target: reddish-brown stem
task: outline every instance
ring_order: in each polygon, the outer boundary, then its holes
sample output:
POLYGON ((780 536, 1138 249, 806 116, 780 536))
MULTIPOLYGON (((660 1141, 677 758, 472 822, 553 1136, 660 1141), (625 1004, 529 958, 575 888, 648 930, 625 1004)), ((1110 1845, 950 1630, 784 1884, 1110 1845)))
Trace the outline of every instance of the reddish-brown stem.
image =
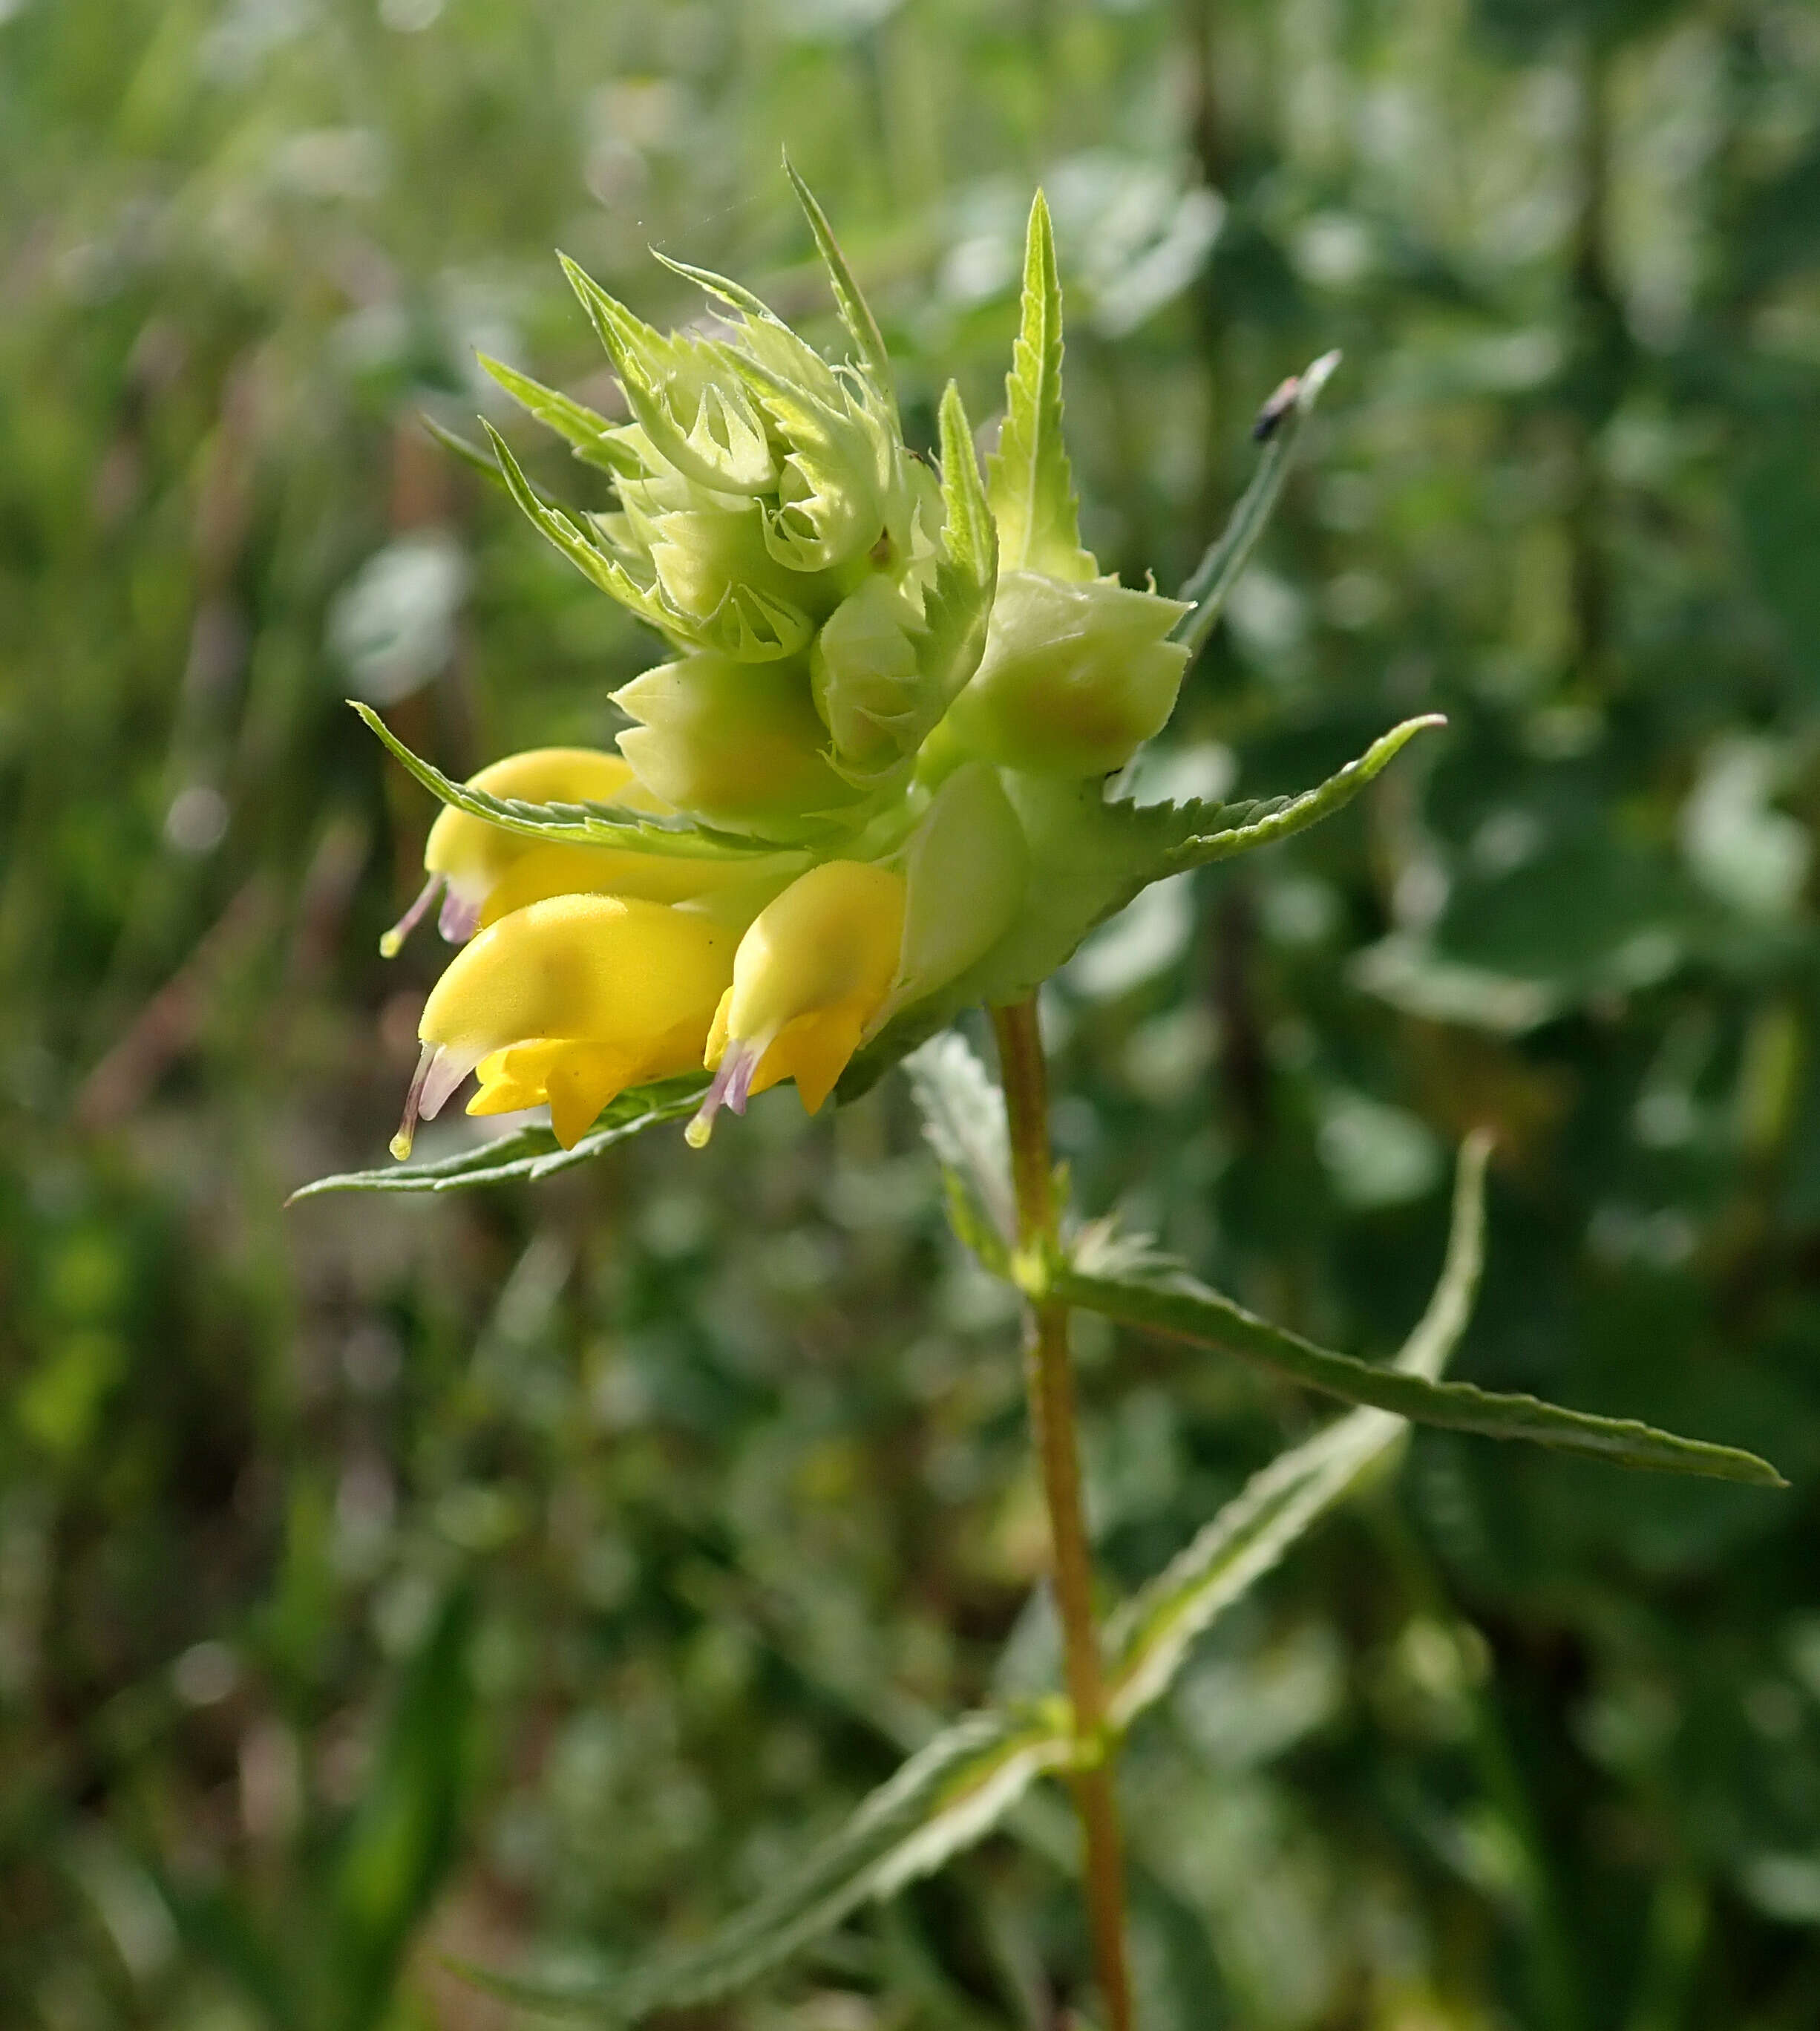
MULTIPOLYGON (((1033 1436, 1049 1517, 1053 1583, 1063 1636, 1064 1673, 1082 1760, 1071 1781, 1084 1835, 1085 1889, 1097 1974, 1110 2031, 1133 2031, 1133 2021, 1125 1948, 1124 1884, 1111 1742, 1106 1731, 1104 1668, 1092 1608, 1091 1567, 1082 1499, 1067 1306, 1039 1294, 1029 1304, 1025 1335, 1025 1377, 1033 1436)), ((992 1011, 1007 1109, 1021 1256, 1038 1265, 1051 1258, 1059 1247, 1059 1229, 1048 1128, 1046 1070, 1033 999, 992 1011)))

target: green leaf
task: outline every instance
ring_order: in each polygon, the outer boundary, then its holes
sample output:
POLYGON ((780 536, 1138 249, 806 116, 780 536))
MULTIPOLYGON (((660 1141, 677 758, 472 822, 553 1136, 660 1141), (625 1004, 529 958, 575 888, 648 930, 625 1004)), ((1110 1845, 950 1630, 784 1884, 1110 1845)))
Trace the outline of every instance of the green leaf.
POLYGON ((781 1962, 869 1900, 887 1898, 985 1837, 1041 1774, 1066 1767, 1074 1753, 1059 1702, 1022 1712, 989 1711, 969 1715, 930 1742, 857 1809, 845 1825, 772 1891, 698 1946, 585 1985, 560 1986, 465 1969, 482 1985, 524 2006, 556 2014, 588 2015, 609 2024, 627 2024, 653 2012, 708 2002, 731 1992, 781 1962))
POLYGON ((1178 595, 1192 606, 1171 630, 1171 638, 1189 646, 1191 662, 1204 646, 1275 508, 1293 460, 1299 438, 1323 389, 1341 360, 1336 350, 1320 356, 1297 378, 1293 398, 1267 445, 1252 480, 1219 537, 1213 542, 1178 595))
MULTIPOLYGON (((1379 1410, 1364 1408, 1336 1422, 1256 1474, 1166 1568, 1116 1613, 1107 1628, 1108 1720, 1121 1731, 1167 1690, 1197 1639, 1323 1515, 1355 1487, 1368 1467, 1402 1437, 1408 1428, 1405 1419, 1379 1410)), ((1490 1140, 1477 1135, 1463 1146, 1457 1169, 1450 1236, 1443 1266, 1429 1305, 1396 1358, 1394 1373, 1431 1383, 1443 1370, 1470 1317, 1483 1265, 1483 1180, 1490 1140)))
POLYGON ((829 278, 840 318, 858 352, 860 364, 889 405, 894 419, 897 413, 892 368, 880 330, 845 259, 822 207, 785 152, 783 166, 808 221, 829 278))
POLYGON ((690 1075, 630 1090, 609 1104, 589 1132, 570 1150, 564 1150, 548 1128, 531 1126, 445 1157, 327 1176, 300 1188, 287 1203, 341 1192, 441 1192, 522 1180, 538 1181, 587 1161, 646 1129, 686 1117, 696 1111, 708 1083, 705 1077, 690 1075))
POLYGON ((615 475, 643 478, 643 462, 614 441, 612 433, 615 427, 595 411, 483 352, 477 356, 482 369, 534 418, 554 430, 570 443, 577 457, 615 475))
POLYGON ((447 806, 521 836, 616 847, 683 858, 728 859, 776 851, 776 844, 715 831, 686 818, 627 813, 610 805, 594 803, 539 804, 515 799, 502 799, 455 781, 405 747, 374 710, 361 700, 348 700, 352 708, 415 780, 447 806))
POLYGON ((1007 412, 997 449, 988 463, 990 500, 997 524, 1002 568, 1032 570, 1063 579, 1081 581, 1097 576, 1097 561, 1080 547, 1076 497, 1063 436, 1062 370, 1063 350, 1061 296, 1050 217, 1044 196, 1038 190, 1029 215, 1021 302, 1020 330, 1014 345, 1013 370, 1007 378, 1007 412))
POLYGON ((1490 1392, 1468 1383, 1446 1383, 1324 1350, 1254 1315, 1179 1270, 1159 1271, 1155 1282, 1112 1279, 1063 1268, 1051 1280, 1053 1295, 1116 1321, 1199 1344, 1215 1346, 1343 1401, 1390 1411, 1415 1422, 1599 1456, 1628 1466, 1769 1486, 1785 1485, 1775 1468, 1755 1455, 1732 1448, 1681 1437, 1634 1421, 1573 1411, 1523 1395, 1490 1392))
POLYGON ((1004 1096, 963 1038, 947 1030, 929 1040, 904 1061, 927 1139, 942 1169, 951 1220, 960 1238, 994 1273, 1005 1275, 1018 1229, 1004 1096))

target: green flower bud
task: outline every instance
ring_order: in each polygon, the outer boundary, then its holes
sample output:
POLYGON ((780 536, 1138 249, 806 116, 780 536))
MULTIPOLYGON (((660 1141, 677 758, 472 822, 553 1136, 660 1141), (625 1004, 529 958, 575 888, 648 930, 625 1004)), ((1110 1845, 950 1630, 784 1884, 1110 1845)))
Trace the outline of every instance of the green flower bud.
POLYGON ((821 829, 826 817, 854 803, 859 793, 831 767, 823 752, 828 742, 799 662, 745 664, 713 651, 701 651, 646 672, 614 694, 616 702, 639 724, 618 736, 620 750, 645 788, 667 803, 725 827, 781 838, 803 836, 821 829))
POLYGON ((815 707, 832 736, 839 765, 858 775, 883 772, 914 751, 938 712, 925 710, 915 633, 921 625, 921 613, 891 581, 878 576, 869 579, 839 606, 817 636, 810 664, 815 707))
POLYGON ((1185 646, 1167 639, 1168 631, 1187 609, 1182 602, 1102 579, 1072 583, 1025 570, 1000 572, 983 658, 949 712, 943 729, 958 747, 1003 766, 1071 777, 1104 775, 1122 766, 1141 743, 1160 730, 1170 716, 1189 654, 1185 646))

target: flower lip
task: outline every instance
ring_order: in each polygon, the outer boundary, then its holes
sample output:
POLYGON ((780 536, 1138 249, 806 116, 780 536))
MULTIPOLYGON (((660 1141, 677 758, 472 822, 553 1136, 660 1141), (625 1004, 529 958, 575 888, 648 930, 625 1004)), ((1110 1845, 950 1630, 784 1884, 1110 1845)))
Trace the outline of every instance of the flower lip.
POLYGON ((880 865, 850 860, 830 860, 809 869, 759 912, 739 942, 730 986, 720 998, 707 1041, 705 1061, 717 1075, 685 1135, 692 1147, 704 1146, 722 1105, 743 1113, 749 1094, 793 1077, 806 1111, 818 1112, 886 998, 901 960, 906 888, 903 875, 880 865))

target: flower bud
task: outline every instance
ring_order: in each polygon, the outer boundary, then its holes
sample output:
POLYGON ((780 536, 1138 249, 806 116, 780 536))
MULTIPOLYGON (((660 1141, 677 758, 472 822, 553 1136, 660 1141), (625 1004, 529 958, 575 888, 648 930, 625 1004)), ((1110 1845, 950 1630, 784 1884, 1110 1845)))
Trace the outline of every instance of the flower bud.
POLYGON ((1000 573, 984 655, 977 670, 951 707, 946 727, 958 745, 1002 766, 1077 777, 1104 774, 1122 766, 1140 744, 1161 729, 1171 712, 1189 653, 1184 645, 1167 639, 1168 631, 1187 609, 1182 603, 1104 579, 1071 583, 1023 570, 1000 573))
POLYGON ((906 891, 903 877, 883 867, 850 861, 829 861, 805 873, 758 914, 739 944, 731 983, 719 1003, 707 1042, 705 1061, 716 1073, 709 1094, 687 1133, 693 1147, 705 1145, 721 1105, 743 1114, 749 1094, 794 1076, 806 1111, 817 1112, 884 1003, 899 963, 906 891))
POLYGON ((911 633, 921 617, 891 581, 874 575, 843 602, 820 632, 810 656, 810 673, 815 706, 832 736, 841 766, 862 775, 880 773, 914 752, 936 715, 923 706, 917 655, 911 633))
POLYGON ((738 930, 708 914, 609 896, 564 895, 530 904, 483 931, 452 960, 427 1001, 419 1028, 424 1049, 393 1150, 408 1156, 418 1118, 433 1118, 468 1073, 479 1068, 482 1083, 468 1111, 495 1113, 549 1101, 558 1141, 571 1147, 609 1099, 627 1086, 687 1070, 698 1064, 713 1016, 731 976, 738 930))
POLYGON ((823 753, 828 736, 813 707, 808 680, 798 663, 742 664, 712 651, 702 651, 647 671, 614 694, 615 700, 639 724, 618 736, 620 751, 646 789, 668 803, 729 829, 787 833, 813 831, 822 816, 854 803, 858 792, 831 768, 823 753))

